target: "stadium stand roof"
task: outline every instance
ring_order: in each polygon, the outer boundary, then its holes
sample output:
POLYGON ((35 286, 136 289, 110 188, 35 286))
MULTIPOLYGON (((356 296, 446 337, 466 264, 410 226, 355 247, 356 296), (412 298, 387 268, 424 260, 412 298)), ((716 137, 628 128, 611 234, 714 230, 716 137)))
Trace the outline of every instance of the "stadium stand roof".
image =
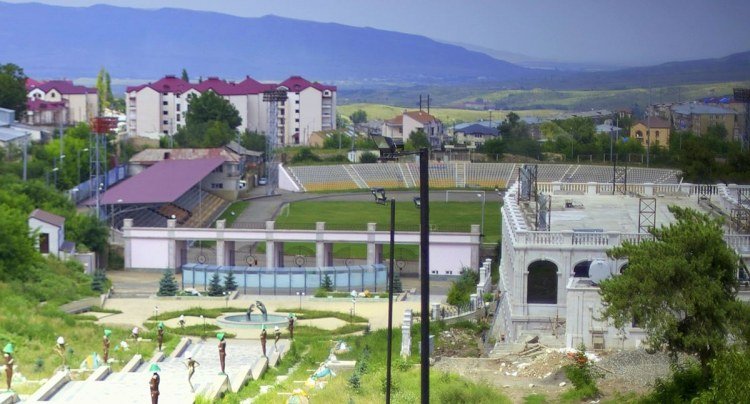
POLYGON ((152 204, 173 202, 223 163, 224 159, 220 157, 190 160, 166 160, 157 163, 135 176, 128 179, 108 190, 102 197, 101 204, 152 204))

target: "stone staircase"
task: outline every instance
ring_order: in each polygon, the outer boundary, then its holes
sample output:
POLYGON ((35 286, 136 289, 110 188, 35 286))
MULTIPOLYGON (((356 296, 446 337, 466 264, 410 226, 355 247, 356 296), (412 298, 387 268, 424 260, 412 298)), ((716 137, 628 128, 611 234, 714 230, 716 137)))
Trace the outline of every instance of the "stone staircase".
MULTIPOLYGON (((269 359, 262 356, 259 340, 227 340, 226 374, 221 374, 216 340, 194 342, 189 339, 183 339, 173 355, 167 358, 159 352, 150 360, 145 362, 137 355, 119 372, 110 372, 109 367, 100 367, 85 380, 71 380, 68 372, 60 372, 55 375, 33 395, 20 401, 22 403, 52 402, 67 403, 104 403, 109 404, 150 402, 149 380, 152 374, 149 370, 151 363, 157 363, 160 368, 160 401, 167 403, 192 403, 200 395, 211 402, 230 390, 236 392, 249 380, 259 378, 269 364, 269 359), (199 364, 192 378, 195 391, 191 391, 187 378, 187 369, 185 363, 189 352, 199 364)), ((288 349, 290 343, 283 339, 279 344, 279 349, 275 350, 271 341, 267 346, 271 365, 275 366, 288 349)), ((6 395, 0 395, 0 404, 19 402, 5 399, 6 395)))
POLYGON ((349 164, 346 164, 342 166, 344 169, 351 178, 359 188, 364 189, 370 188, 366 182, 349 164))

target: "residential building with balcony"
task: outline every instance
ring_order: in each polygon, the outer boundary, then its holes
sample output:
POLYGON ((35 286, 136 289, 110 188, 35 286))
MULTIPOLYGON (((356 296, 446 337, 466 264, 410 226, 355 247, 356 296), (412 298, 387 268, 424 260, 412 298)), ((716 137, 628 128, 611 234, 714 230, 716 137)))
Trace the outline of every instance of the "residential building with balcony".
POLYGON ((712 125, 723 125, 730 136, 735 136, 736 121, 738 113, 733 109, 699 103, 690 103, 673 106, 671 110, 672 119, 675 129, 692 131, 697 136, 701 136, 705 134, 712 125))
POLYGON ((96 88, 92 88, 76 85, 71 81, 63 80, 54 80, 43 82, 28 80, 27 85, 28 109, 23 121, 34 125, 74 125, 78 123, 85 122, 98 115, 98 94, 96 88))
POLYGON ((281 89, 287 92, 287 100, 277 105, 277 140, 279 145, 306 145, 311 134, 320 130, 336 129, 336 87, 309 81, 299 76, 294 76, 280 83, 262 83, 248 77, 239 82, 227 81, 214 76, 193 85, 174 76, 167 76, 157 82, 128 88, 126 94, 128 132, 130 136, 139 136, 156 137, 175 134, 185 124, 185 114, 189 106, 189 96, 211 91, 229 101, 237 110, 242 120, 242 125, 237 129, 266 133, 269 127, 269 103, 263 101, 263 93, 270 90, 281 89))
POLYGON ((631 127, 630 132, 630 138, 636 140, 646 147, 660 146, 668 149, 671 132, 671 125, 667 120, 654 116, 650 116, 645 119, 638 122, 631 127))

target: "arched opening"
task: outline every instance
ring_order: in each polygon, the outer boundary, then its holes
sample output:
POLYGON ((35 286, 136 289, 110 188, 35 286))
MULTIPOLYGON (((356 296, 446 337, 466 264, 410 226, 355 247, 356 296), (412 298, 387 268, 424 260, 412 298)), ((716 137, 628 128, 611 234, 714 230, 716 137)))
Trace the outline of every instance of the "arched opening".
POLYGON ((557 304, 557 265, 550 261, 542 260, 544 261, 536 261, 529 265, 528 271, 527 296, 527 303, 553 304, 557 304))
POLYGON ((620 267, 619 272, 620 274, 624 273, 624 272, 627 268, 628 267, 628 263, 626 263, 620 267))
POLYGON ((588 278, 589 276, 589 270, 592 263, 591 259, 586 261, 583 261, 575 265, 573 271, 573 276, 578 278, 582 277, 584 278, 588 278))

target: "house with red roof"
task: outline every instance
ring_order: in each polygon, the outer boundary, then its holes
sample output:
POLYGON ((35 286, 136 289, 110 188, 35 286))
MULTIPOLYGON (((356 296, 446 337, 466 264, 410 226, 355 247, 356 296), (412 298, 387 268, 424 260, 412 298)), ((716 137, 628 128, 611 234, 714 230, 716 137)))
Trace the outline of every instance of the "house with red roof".
POLYGON ((78 85, 69 80, 53 80, 42 82, 30 79, 26 81, 28 102, 27 107, 27 114, 23 120, 27 123, 34 125, 72 125, 82 122, 87 122, 98 114, 98 94, 96 89, 78 85))
POLYGON ((190 83, 170 75, 163 78, 156 82, 126 88, 127 123, 129 135, 155 138, 176 133, 185 124, 185 114, 189 107, 189 95, 212 91, 229 101, 238 111, 242 120, 240 129, 265 133, 269 126, 269 104, 263 101, 263 93, 271 90, 282 89, 287 92, 287 100, 279 105, 276 125, 279 145, 307 144, 312 133, 321 130, 335 129, 336 103, 336 87, 315 82, 311 82, 299 76, 293 76, 280 83, 262 83, 248 76, 240 82, 229 81, 216 77, 210 77, 197 83, 190 83))
POLYGON ((382 128, 382 135, 394 139, 393 141, 406 143, 410 135, 420 129, 424 131, 433 147, 439 147, 444 133, 444 127, 441 121, 429 113, 422 110, 416 111, 405 111, 400 115, 388 120, 384 121, 382 128))

